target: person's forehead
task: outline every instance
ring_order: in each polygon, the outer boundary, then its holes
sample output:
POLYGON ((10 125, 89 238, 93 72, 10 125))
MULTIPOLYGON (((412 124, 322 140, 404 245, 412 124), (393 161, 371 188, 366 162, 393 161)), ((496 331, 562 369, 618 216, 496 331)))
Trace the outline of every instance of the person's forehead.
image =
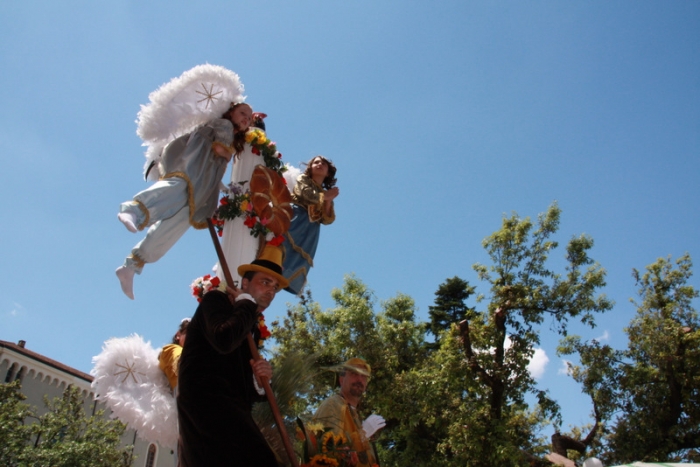
POLYGON ((276 284, 278 284, 279 281, 273 276, 267 273, 261 271, 257 271, 253 278, 253 281, 259 281, 257 282, 267 281, 272 282, 276 284))

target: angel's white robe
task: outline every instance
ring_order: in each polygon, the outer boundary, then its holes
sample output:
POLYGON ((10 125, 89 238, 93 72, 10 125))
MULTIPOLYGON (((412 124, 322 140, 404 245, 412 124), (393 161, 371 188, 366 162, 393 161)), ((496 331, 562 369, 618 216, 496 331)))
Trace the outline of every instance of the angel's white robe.
POLYGON ((206 219, 212 215, 217 206, 221 180, 226 170, 227 163, 226 159, 217 155, 212 149, 214 142, 218 142, 228 147, 233 143, 233 124, 227 119, 215 119, 190 133, 174 140, 165 147, 160 165, 161 179, 150 187, 134 196, 134 201, 122 203, 120 210, 134 215, 139 229, 150 226, 145 238, 134 247, 130 255, 126 260, 125 265, 140 273, 145 263, 152 263, 160 259, 181 237, 190 226, 201 229, 207 227, 206 219))

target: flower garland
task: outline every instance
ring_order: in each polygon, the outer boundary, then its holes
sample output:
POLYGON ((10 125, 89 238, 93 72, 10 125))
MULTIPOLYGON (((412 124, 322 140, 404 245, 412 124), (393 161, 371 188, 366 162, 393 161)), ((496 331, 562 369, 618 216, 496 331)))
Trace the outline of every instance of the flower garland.
MULTIPOLYGON (((194 280, 191 285, 192 294, 198 302, 201 302, 204 295, 213 290, 217 290, 226 293, 226 283, 216 276, 206 275, 194 280)), ((271 337, 271 333, 266 325, 264 317, 261 312, 258 316, 258 327, 260 335, 257 345, 259 349, 262 349, 265 340, 271 337)))
POLYGON ((244 192, 242 187, 247 181, 237 183, 231 182, 227 187, 225 191, 226 195, 220 199, 219 205, 212 217, 212 221, 216 228, 219 236, 223 235, 223 228, 226 220, 232 220, 242 215, 247 212, 250 205, 250 190, 244 192))
POLYGON ((206 293, 212 290, 218 290, 225 293, 226 291, 226 284, 220 280, 218 276, 205 275, 194 280, 191 285, 192 294, 199 303, 206 293))
POLYGON ((265 132, 257 128, 252 128, 245 134, 245 141, 251 145, 253 154, 262 156, 265 166, 278 172, 281 177, 287 169, 281 162, 282 154, 277 151, 276 144, 266 137, 265 132))
POLYGON ((226 220, 232 220, 238 217, 245 216, 244 225, 250 229, 250 234, 256 238, 260 235, 265 236, 267 243, 273 246, 279 246, 284 240, 284 235, 279 235, 275 236, 266 226, 269 221, 265 218, 260 218, 255 211, 250 200, 251 195, 250 190, 243 191, 242 186, 247 182, 232 183, 227 186, 227 195, 220 199, 220 203, 212 217, 212 222, 216 228, 218 236, 223 236, 223 230, 226 220))
MULTIPOLYGON (((227 186, 226 195, 220 199, 220 203, 212 217, 212 221, 216 228, 218 235, 222 237, 225 221, 246 215, 244 224, 251 229, 250 234, 256 238, 260 235, 265 235, 268 245, 279 246, 284 240, 283 236, 274 236, 266 226, 267 219, 259 217, 255 212, 250 201, 250 190, 243 191, 243 186, 249 181, 243 181, 236 183, 232 182, 227 186)), ((262 157, 266 167, 276 171, 284 179, 283 174, 288 168, 281 163, 282 154, 277 151, 275 143, 268 139, 264 131, 257 128, 252 128, 245 134, 245 141, 251 145, 253 153, 262 157)))

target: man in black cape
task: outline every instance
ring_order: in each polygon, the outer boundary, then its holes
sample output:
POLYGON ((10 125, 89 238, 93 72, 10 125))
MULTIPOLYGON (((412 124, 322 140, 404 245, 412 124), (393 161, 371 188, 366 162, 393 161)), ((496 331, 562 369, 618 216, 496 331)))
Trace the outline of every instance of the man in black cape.
POLYGON ((259 258, 251 263, 239 267, 238 272, 242 277, 241 288, 227 287, 227 293, 214 290, 205 294, 188 327, 187 340, 182 353, 179 370, 179 390, 177 401, 180 439, 178 453, 180 467, 203 467, 234 466, 278 467, 276 457, 252 418, 251 411, 254 402, 264 400, 264 393, 257 377, 272 377, 271 365, 265 360, 254 361, 246 337, 253 331, 255 343, 259 335, 258 324, 259 314, 270 305, 277 292, 289 284, 281 274, 282 254, 280 248, 267 246, 259 258))

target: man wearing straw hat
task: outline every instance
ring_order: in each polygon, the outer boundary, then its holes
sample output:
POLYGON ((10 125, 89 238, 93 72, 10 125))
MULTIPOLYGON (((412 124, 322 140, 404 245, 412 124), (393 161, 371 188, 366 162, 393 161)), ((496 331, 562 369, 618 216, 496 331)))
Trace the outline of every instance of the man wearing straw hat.
POLYGON ((281 274, 282 250, 268 245, 254 262, 237 267, 242 279, 240 289, 228 286, 225 293, 215 289, 205 294, 188 327, 187 338, 180 361, 179 378, 179 392, 177 400, 180 437, 178 450, 180 467, 252 466, 259 467, 278 467, 276 458, 253 419, 251 413, 253 402, 265 400, 258 377, 270 378, 273 372, 269 362, 262 360, 253 361, 251 351, 246 341, 250 333, 258 334, 258 316, 273 300, 277 292, 289 284, 281 274))
POLYGON ((327 399, 320 405, 314 416, 314 421, 322 423, 325 428, 333 430, 336 434, 343 433, 349 441, 352 450, 356 452, 358 457, 356 467, 372 466, 377 464, 377 456, 369 440, 377 431, 385 426, 384 418, 375 414, 370 415, 363 423, 359 417, 357 409, 371 376, 371 369, 369 364, 361 358, 352 358, 337 368, 340 391, 327 399))

